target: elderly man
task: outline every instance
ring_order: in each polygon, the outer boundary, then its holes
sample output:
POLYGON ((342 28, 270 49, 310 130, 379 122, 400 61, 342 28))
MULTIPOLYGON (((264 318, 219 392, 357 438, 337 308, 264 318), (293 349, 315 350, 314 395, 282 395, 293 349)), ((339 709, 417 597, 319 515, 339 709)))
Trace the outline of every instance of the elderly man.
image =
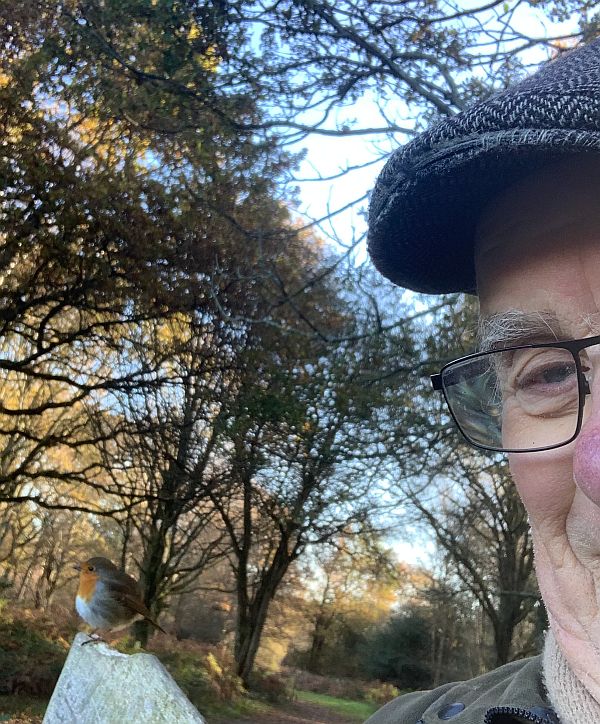
POLYGON ((526 80, 427 131, 392 156, 380 176, 371 201, 369 247, 377 268, 403 287, 431 293, 462 291, 478 294, 481 311, 481 351, 446 365, 431 381, 443 394, 459 429, 472 445, 508 454, 514 481, 528 512, 534 540, 538 581, 551 623, 542 656, 510 664, 473 680, 400 697, 371 717, 370 724, 432 724, 447 720, 468 724, 504 724, 522 722, 600 723, 600 40, 559 57, 526 80))

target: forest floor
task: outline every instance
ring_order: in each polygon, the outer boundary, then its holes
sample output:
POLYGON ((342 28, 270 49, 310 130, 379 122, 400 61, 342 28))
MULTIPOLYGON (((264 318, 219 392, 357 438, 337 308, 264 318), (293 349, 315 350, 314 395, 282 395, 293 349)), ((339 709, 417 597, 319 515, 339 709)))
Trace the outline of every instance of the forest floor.
MULTIPOLYGON (((336 712, 330 707, 309 702, 297 701, 270 707, 268 711, 262 711, 253 715, 234 718, 230 717, 210 716, 205 717, 208 724, 355 724, 365 720, 362 716, 345 715, 336 712)), ((42 716, 38 709, 37 713, 24 712, 16 714, 0 713, 0 723, 5 724, 41 724, 42 716)))
POLYGON ((269 712, 262 713, 257 717, 231 718, 211 717, 207 718, 207 724, 248 724, 252 723, 269 724, 356 724, 364 719, 340 714, 335 712, 329 707, 307 702, 295 702, 275 707, 269 712))
POLYGON ((252 723, 269 724, 356 724, 360 722, 364 722, 377 707, 364 702, 354 701, 309 692, 299 691, 295 701, 270 706, 269 709, 255 714, 248 714, 244 716, 206 716, 208 724, 248 724, 252 723))
MULTIPOLYGON (((357 724, 364 721, 371 713, 372 708, 362 702, 357 702, 329 697, 320 697, 330 704, 299 700, 279 704, 263 705, 256 712, 243 715, 205 715, 207 724, 357 724), (348 712, 339 712, 340 708, 347 708, 348 712)), ((47 700, 33 697, 11 696, 13 697, 0 696, 0 723, 5 724, 41 724, 47 700)), ((301 696, 308 693, 300 692, 301 696)))

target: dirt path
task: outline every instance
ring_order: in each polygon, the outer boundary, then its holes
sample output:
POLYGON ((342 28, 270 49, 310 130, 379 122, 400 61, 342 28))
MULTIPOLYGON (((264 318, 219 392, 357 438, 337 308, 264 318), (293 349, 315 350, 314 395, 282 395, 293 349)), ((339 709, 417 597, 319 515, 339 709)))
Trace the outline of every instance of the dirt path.
POLYGON ((268 714, 262 714, 257 718, 240 718, 236 719, 210 718, 207 724, 334 724, 357 724, 357 720, 348 718, 335 713, 329 708, 306 702, 296 702, 283 706, 279 709, 268 714))

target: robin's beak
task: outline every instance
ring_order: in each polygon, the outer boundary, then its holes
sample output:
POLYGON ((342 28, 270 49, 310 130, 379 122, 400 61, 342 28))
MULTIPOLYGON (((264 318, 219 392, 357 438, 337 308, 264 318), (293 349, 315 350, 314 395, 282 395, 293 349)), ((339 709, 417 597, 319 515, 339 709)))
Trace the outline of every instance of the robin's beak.
POLYGON ((79 563, 75 563, 73 566, 74 569, 78 571, 81 571, 81 564, 79 563))

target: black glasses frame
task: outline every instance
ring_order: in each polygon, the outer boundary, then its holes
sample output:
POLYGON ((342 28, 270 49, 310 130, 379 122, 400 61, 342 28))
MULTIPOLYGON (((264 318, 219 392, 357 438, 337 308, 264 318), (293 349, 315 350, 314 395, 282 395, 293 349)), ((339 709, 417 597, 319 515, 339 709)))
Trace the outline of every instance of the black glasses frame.
POLYGON ((586 395, 590 394, 589 384, 582 369, 579 354, 582 350, 600 343, 600 335, 580 339, 504 347, 488 351, 472 353, 449 362, 442 367, 439 373, 429 376, 434 390, 442 392, 450 414, 459 431, 468 443, 477 448, 489 451, 505 453, 521 453, 536 452, 554 449, 564 446, 575 440, 581 429, 586 395), (569 439, 557 444, 537 448, 511 449, 488 446, 473 441, 462 428, 453 411, 443 381, 444 372, 461 363, 501 352, 507 352, 534 348, 552 348, 565 349, 572 354, 576 368, 579 394, 578 413, 575 431, 569 439))

